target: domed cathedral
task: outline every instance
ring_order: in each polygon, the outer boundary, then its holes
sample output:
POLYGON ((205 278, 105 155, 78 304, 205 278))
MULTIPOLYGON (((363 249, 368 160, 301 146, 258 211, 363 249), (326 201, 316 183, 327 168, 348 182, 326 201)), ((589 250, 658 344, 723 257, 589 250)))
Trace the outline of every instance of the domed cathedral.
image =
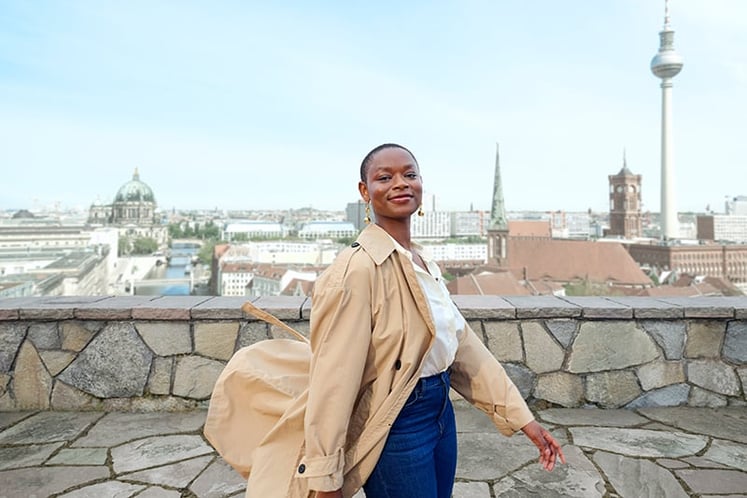
POLYGON ((167 243, 167 228, 162 225, 158 214, 155 196, 151 187, 141 180, 138 169, 135 168, 132 179, 124 184, 118 189, 112 204, 103 204, 99 202, 95 202, 90 206, 88 223, 96 225, 113 226, 120 228, 120 235, 130 235, 153 238, 158 241, 159 245, 167 243))

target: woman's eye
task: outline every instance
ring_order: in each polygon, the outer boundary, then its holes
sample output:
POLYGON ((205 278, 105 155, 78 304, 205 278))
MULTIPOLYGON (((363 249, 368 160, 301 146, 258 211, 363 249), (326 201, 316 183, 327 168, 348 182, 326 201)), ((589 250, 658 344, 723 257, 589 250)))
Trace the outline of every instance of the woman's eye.
POLYGON ((415 179, 417 178, 417 174, 413 173, 409 173, 405 176, 410 179, 415 179))
POLYGON ((387 175, 385 175, 377 178, 377 180, 382 181, 386 181, 390 179, 391 177, 387 175))

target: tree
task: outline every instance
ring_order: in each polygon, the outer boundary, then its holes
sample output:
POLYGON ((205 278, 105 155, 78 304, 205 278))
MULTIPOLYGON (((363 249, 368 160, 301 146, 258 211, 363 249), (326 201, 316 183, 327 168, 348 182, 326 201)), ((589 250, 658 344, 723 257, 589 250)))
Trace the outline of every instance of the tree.
POLYGON ((203 244, 198 253, 197 256, 200 262, 207 265, 211 265, 215 246, 217 244, 217 240, 206 240, 203 244))
POLYGON ((152 254, 154 252, 158 250, 158 243, 155 239, 148 237, 138 237, 133 240, 132 246, 132 253, 142 255, 152 254))

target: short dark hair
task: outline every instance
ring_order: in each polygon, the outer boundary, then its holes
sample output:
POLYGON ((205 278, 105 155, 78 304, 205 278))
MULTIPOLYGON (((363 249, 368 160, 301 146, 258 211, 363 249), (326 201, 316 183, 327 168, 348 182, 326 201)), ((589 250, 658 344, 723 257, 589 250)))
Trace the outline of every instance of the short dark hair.
POLYGON ((410 150, 403 146, 395 143, 384 143, 374 148, 369 152, 367 153, 362 162, 360 167, 360 171, 361 181, 366 184, 366 179, 367 171, 368 167, 377 153, 383 150, 391 148, 398 148, 405 151, 412 156, 417 166, 417 160, 410 150))

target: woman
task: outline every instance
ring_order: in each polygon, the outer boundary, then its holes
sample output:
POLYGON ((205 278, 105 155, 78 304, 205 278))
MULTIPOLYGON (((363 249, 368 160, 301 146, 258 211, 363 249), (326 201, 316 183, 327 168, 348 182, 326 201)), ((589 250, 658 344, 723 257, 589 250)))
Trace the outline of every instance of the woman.
POLYGON ((422 184, 418 163, 408 149, 396 144, 382 144, 371 151, 361 163, 359 193, 375 215, 375 224, 370 224, 317 281, 312 299, 311 326, 312 356, 304 419, 304 445, 294 478, 300 488, 315 491, 317 498, 351 497, 362 485, 368 498, 450 498, 456 469, 456 433, 453 410, 448 395, 450 386, 491 417, 498 429, 507 436, 521 429, 539 449, 542 467, 551 471, 558 459, 565 462, 559 443, 535 421, 520 394, 497 361, 476 336, 450 300, 437 265, 410 238, 410 217, 421 208, 422 184))

